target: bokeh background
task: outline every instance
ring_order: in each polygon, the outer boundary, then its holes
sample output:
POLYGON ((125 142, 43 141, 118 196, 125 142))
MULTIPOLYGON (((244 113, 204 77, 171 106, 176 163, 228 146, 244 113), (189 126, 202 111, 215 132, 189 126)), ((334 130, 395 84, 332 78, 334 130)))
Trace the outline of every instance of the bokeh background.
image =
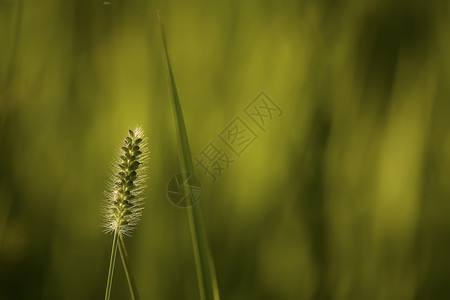
MULTIPOLYGON (((450 5, 448 1, 370 1, 201 1, 0 0, 0 299, 100 299, 104 297, 112 236, 102 233, 100 209, 109 165, 127 130, 139 123, 145 127, 150 141, 150 177, 144 215, 132 238, 126 240, 141 299, 199 299, 186 210, 176 208, 165 197, 169 179, 180 169, 165 64, 155 11, 158 7, 163 18, 193 154, 197 155, 211 140, 230 154, 217 135, 237 116, 245 116, 243 109, 263 90, 283 110, 283 116, 272 120, 266 131, 255 129, 259 137, 215 182, 198 172, 203 185, 202 205, 222 299, 450 299, 450 5)), ((129 299, 128 288, 118 259, 111 299, 129 299)))

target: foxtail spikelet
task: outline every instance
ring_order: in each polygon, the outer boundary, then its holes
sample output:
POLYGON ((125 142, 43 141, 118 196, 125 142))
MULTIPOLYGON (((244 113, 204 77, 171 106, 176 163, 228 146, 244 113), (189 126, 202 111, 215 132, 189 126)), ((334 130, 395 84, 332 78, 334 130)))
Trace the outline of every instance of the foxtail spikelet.
POLYGON ((142 214, 143 208, 143 192, 145 188, 145 182, 147 178, 147 165, 148 155, 147 140, 144 134, 142 127, 138 126, 133 130, 129 130, 128 134, 114 162, 112 169, 112 174, 107 184, 105 217, 104 227, 106 232, 110 232, 115 234, 120 233, 121 235, 130 236, 137 224, 142 214))

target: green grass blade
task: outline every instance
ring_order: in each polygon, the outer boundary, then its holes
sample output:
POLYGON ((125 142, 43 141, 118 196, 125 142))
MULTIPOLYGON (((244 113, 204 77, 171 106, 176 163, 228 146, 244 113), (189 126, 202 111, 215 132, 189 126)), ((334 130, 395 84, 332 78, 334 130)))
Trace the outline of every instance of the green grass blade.
POLYGON ((119 233, 119 251, 123 265, 127 280, 130 291, 130 293, 132 300, 139 300, 139 298, 136 285, 131 271, 131 267, 129 262, 128 255, 124 242, 122 234, 119 233))
POLYGON ((110 260, 110 262, 108 274, 107 285, 105 295, 105 300, 109 300, 110 298, 111 291, 112 287, 112 283, 114 270, 115 261, 117 250, 117 239, 118 235, 115 231, 112 246, 112 250, 110 260))
MULTIPOLYGON (((201 299, 213 300, 214 299, 219 299, 219 295, 213 261, 210 252, 202 213, 200 205, 197 202, 197 205, 189 206, 188 211, 189 221, 194 253, 197 272, 197 277, 201 299)), ((174 76, 169 57, 167 46, 166 38, 163 25, 157 11, 158 21, 160 26, 163 46, 168 68, 169 80, 169 87, 172 97, 172 104, 178 139, 179 150, 179 154, 181 161, 181 169, 188 174, 195 174, 187 133, 185 125, 178 93, 175 82, 174 76)), ((191 193, 187 190, 188 199, 188 203, 192 204, 191 193)))

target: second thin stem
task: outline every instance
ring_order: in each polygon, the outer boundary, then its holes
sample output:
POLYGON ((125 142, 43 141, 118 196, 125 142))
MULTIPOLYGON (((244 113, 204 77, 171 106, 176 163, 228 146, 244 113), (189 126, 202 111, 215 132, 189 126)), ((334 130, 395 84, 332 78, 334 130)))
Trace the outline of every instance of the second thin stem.
POLYGON ((139 298, 136 285, 131 271, 131 267, 129 262, 128 255, 124 242, 122 234, 119 233, 119 251, 123 265, 127 280, 132 300, 138 300, 139 298))
POLYGON ((118 234, 116 231, 114 234, 112 246, 112 250, 110 260, 110 262, 108 274, 107 285, 105 295, 105 300, 109 300, 110 298, 111 291, 112 287, 112 283, 114 270, 115 260, 117 252, 117 246, 118 234))

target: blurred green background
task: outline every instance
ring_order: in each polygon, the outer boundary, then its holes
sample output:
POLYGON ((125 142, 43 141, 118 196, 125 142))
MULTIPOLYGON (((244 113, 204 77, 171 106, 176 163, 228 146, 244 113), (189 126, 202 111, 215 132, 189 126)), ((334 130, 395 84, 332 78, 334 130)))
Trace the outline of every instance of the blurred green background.
MULTIPOLYGON (((237 116, 245 116, 243 109, 263 90, 284 111, 282 116, 271 121, 265 132, 256 128, 258 138, 215 183, 199 173, 203 188, 202 205, 222 299, 450 299, 450 28, 450 5, 448 1, 200 1, 151 1, 43 0, 0 0, 0 299, 100 299, 104 297, 112 236, 102 233, 101 205, 109 166, 128 129, 140 123, 146 129, 150 143, 150 175, 143 218, 132 238, 126 240, 141 299, 199 299, 186 210, 176 208, 166 198, 166 183, 180 169, 165 63, 154 10, 161 9, 193 154, 197 154, 211 141, 225 149, 217 135, 237 116)), ((118 259, 111 299, 129 299, 128 288, 118 259)))

